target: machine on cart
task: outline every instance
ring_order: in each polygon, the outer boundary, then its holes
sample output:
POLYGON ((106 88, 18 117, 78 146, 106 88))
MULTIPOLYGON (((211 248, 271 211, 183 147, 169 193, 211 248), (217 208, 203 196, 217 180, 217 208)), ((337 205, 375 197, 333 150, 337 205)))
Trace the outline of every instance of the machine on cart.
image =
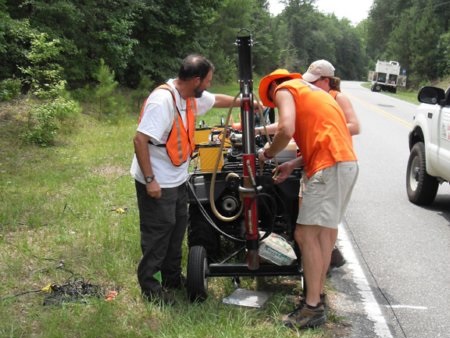
POLYGON ((255 112, 253 90, 251 48, 253 43, 251 35, 237 37, 239 68, 241 130, 234 130, 225 125, 220 131, 210 130, 207 144, 200 145, 197 161, 200 163, 191 174, 188 182, 189 198, 189 216, 188 239, 189 252, 187 268, 187 291, 190 301, 205 300, 208 294, 208 277, 227 277, 238 278, 244 276, 279 276, 302 275, 299 252, 295 247, 293 237, 298 209, 299 182, 301 174, 299 170, 294 171, 288 179, 281 184, 275 185, 272 178, 277 161, 284 161, 279 157, 273 162, 260 165, 257 159, 257 150, 263 147, 269 138, 264 135, 255 136, 255 112), (284 240, 298 256, 287 264, 261 259, 260 248, 262 241, 267 240, 271 234, 284 240), (214 144, 221 139, 221 145, 214 144))

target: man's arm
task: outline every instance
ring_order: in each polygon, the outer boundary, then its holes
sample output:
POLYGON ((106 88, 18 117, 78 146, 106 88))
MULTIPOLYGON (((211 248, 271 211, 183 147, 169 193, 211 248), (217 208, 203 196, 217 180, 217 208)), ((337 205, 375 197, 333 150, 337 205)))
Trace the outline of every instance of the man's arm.
POLYGON ((295 130, 295 115, 296 117, 295 102, 291 94, 288 90, 282 89, 276 92, 275 103, 278 108, 278 113, 279 115, 277 131, 276 131, 274 139, 271 145, 265 152, 266 156, 274 157, 274 156, 285 148, 293 137, 295 130))
POLYGON ((240 99, 239 97, 235 98, 229 95, 221 94, 214 94, 215 96, 215 100, 214 107, 217 108, 228 108, 232 106, 235 107, 240 107, 240 99))
POLYGON ((267 130, 267 134, 270 135, 274 135, 276 132, 278 124, 277 122, 273 123, 272 123, 264 126, 256 127, 255 130, 255 134, 259 135, 263 135, 267 130))
MULTIPOLYGON (((229 108, 230 106, 235 107, 240 107, 241 101, 240 96, 236 97, 236 100, 233 96, 222 94, 214 94, 215 98, 214 108, 229 108)), ((255 111, 259 109, 259 105, 255 99, 253 107, 255 111)))
MULTIPOLYGON (((133 140, 136 157, 139 165, 144 177, 154 176, 151 164, 150 155, 148 148, 149 136, 140 132, 137 132, 133 140)), ((154 178, 151 183, 147 183, 146 186, 147 192, 150 197, 157 198, 161 197, 161 191, 160 187, 155 178, 154 178)))

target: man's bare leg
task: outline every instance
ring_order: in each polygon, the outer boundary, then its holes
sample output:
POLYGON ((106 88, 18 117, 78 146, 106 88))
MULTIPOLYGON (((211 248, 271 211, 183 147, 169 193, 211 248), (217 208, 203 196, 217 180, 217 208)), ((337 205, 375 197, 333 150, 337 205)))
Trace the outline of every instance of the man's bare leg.
POLYGON ((336 229, 321 227, 321 231, 319 237, 323 261, 321 280, 321 293, 324 293, 324 288, 328 270, 330 265, 332 251, 334 247, 337 237, 338 230, 336 229))
POLYGON ((317 306, 320 302, 322 270, 324 265, 323 255, 321 247, 320 234, 323 227, 312 225, 301 225, 297 224, 294 236, 296 241, 300 248, 302 253, 303 270, 305 281, 307 286, 306 297, 306 303, 311 306, 317 306))

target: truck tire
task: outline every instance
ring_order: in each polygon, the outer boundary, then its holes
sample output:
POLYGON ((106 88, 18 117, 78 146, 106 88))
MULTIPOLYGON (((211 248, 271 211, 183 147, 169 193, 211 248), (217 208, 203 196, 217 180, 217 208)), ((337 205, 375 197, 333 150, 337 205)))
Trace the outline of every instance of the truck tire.
POLYGON ((207 296, 207 292, 208 286, 207 277, 208 265, 206 251, 203 246, 194 246, 190 248, 189 253, 187 267, 186 288, 188 297, 191 302, 202 302, 206 300, 207 296))
POLYGON ((428 205, 432 203, 436 196, 439 184, 438 180, 434 177, 430 176, 426 171, 426 164, 425 147, 423 142, 418 142, 412 147, 408 161, 406 177, 406 185, 408 198, 413 203, 419 205, 428 205))
POLYGON ((374 92, 380 92, 382 89, 381 85, 376 83, 372 85, 371 90, 374 92))

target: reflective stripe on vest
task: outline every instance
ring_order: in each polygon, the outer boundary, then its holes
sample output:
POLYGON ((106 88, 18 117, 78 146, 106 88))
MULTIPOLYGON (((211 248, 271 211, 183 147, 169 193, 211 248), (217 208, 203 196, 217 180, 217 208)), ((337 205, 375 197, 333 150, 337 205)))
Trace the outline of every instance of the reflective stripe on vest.
POLYGON ((166 142, 166 150, 173 165, 179 166, 185 162, 192 154, 195 148, 194 134, 195 132, 196 101, 192 98, 188 98, 186 101, 186 116, 188 129, 186 130, 180 113, 177 108, 178 115, 174 117, 173 125, 166 142))
MULTIPOLYGON (((195 149, 194 132, 195 134, 195 120, 197 109, 196 99, 192 98, 186 99, 186 108, 187 130, 184 126, 180 111, 178 109, 174 93, 172 89, 169 85, 165 84, 155 88, 158 89, 164 89, 170 91, 173 99, 175 113, 172 126, 166 144, 156 145, 165 147, 168 155, 171 161, 174 166, 179 166, 186 162, 195 149)), ((141 110, 139 121, 139 123, 142 118, 146 105, 146 101, 141 110)))

